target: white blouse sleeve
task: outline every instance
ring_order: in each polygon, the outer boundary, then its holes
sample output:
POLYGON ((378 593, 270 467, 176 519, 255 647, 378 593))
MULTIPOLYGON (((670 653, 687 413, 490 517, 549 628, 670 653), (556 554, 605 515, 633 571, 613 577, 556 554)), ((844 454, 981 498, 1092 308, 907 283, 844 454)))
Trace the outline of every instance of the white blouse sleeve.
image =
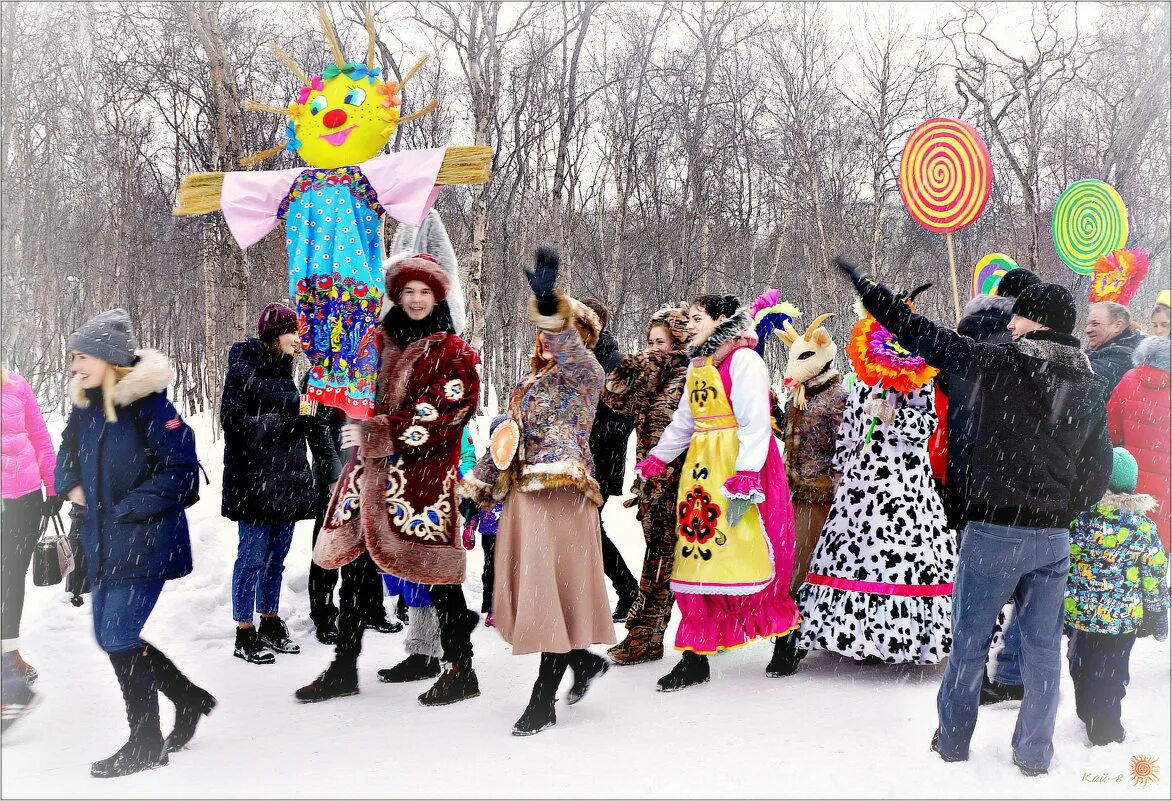
MULTIPOLYGON (((689 403, 688 394, 685 390, 673 415, 671 421, 660 437, 659 441, 649 454, 661 460, 665 463, 670 463, 689 447, 694 430, 694 420, 689 403)), ((689 366, 689 377, 691 371, 689 366)))
POLYGON ((734 352, 730 369, 731 387, 731 401, 738 425, 738 437, 740 446, 736 462, 736 471, 760 472, 764 467, 773 435, 769 402, 770 380, 768 369, 763 359, 751 350, 744 348, 734 352))

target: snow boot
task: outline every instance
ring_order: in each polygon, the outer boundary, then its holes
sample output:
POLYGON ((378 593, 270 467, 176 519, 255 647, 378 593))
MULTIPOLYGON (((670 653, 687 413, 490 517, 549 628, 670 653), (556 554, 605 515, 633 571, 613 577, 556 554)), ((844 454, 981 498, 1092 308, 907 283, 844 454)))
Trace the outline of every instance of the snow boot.
POLYGON ((1048 769, 1027 766, 1018 761, 1018 760, 1015 754, 1013 761, 1023 775, 1027 777, 1035 777, 1048 774, 1048 769))
POLYGON ((25 682, 30 686, 34 685, 39 677, 39 672, 25 661, 18 650, 7 652, 12 659, 15 667, 18 671, 23 673, 25 682))
POLYGON ((442 671, 440 659, 422 654, 412 654, 392 668, 378 670, 379 682, 390 683, 403 683, 439 677, 442 671))
POLYGON ((261 642, 274 652, 284 654, 300 654, 300 647, 290 639, 287 627, 283 620, 277 616, 262 616, 258 630, 258 636, 261 642))
POLYGON ((608 649, 608 654, 613 662, 618 665, 636 665, 663 659, 664 651, 662 640, 662 632, 657 633, 654 626, 643 619, 641 619, 629 627, 627 635, 622 642, 608 649))
POLYGON ((302 703, 312 703, 328 700, 333 698, 350 696, 359 694, 356 661, 336 659, 312 682, 296 691, 295 698, 302 703))
POLYGON ((990 679, 986 675, 980 694, 980 705, 991 705, 1011 700, 1020 701, 1024 696, 1024 686, 999 683, 990 679))
POLYGON ((332 622, 327 624, 315 625, 315 635, 317 640, 324 645, 336 645, 338 637, 338 629, 335 623, 332 622))
POLYGON ((254 664, 274 664, 275 656, 261 641, 255 627, 243 628, 237 627, 236 632, 236 638, 234 652, 234 656, 254 664))
POLYGON ((636 583, 631 586, 624 588, 624 591, 619 594, 619 599, 612 614, 612 622, 619 623, 625 623, 634 605, 639 597, 638 587, 636 583))
POLYGON ((604 658, 585 649, 578 649, 570 652, 567 656, 568 663, 573 672, 573 683, 569 692, 567 700, 569 705, 574 705, 583 698, 594 680, 603 675, 609 670, 609 662, 604 658))
POLYGON ((383 633, 398 633, 402 631, 404 627, 402 623, 398 621, 392 621, 384 614, 380 617, 374 618, 365 622, 365 628, 374 630, 383 633))
POLYGON ((470 664, 466 665, 452 664, 438 679, 434 685, 427 691, 419 696, 418 701, 425 706, 439 706, 452 704, 479 696, 480 692, 476 675, 470 664))
POLYGON ((409 614, 407 605, 404 598, 400 595, 396 604, 395 617, 401 622, 405 624, 409 623, 408 616, 409 614))
POLYGON ((670 673, 658 680, 658 688, 659 692, 672 692, 684 689, 688 687, 706 683, 710 680, 710 671, 707 656, 698 655, 691 651, 684 651, 681 660, 670 673))
POLYGON ((798 629, 786 635, 775 639, 773 656, 766 669, 766 676, 774 678, 778 678, 793 675, 797 670, 800 662, 807 652, 797 646, 798 629))
POLYGON ((944 762, 952 763, 955 762, 967 761, 967 758, 949 756, 940 751, 939 744, 939 730, 936 730, 933 735, 931 740, 930 747, 932 751, 937 753, 944 762))
POLYGON ((2 711, 0 711, 0 734, 7 733, 14 724, 28 714, 39 701, 39 697, 29 686, 23 671, 8 652, 3 654, 3 672, 0 687, 2 691, 2 711))
POLYGON ((123 694, 130 731, 130 738, 115 754, 105 759, 94 762, 91 767, 91 775, 97 778, 121 777, 167 765, 169 760, 160 726, 158 699, 158 687, 151 658, 147 654, 147 648, 140 647, 130 651, 108 654, 123 694))
POLYGON ((568 654, 542 653, 538 677, 534 685, 530 700, 522 715, 513 726, 512 733, 516 736, 530 736, 549 728, 556 724, 555 706, 557 689, 568 665, 568 654))
POLYGON ((217 704, 217 700, 208 692, 191 682, 168 657, 152 645, 144 642, 146 653, 151 662, 159 689, 175 706, 175 722, 172 730, 165 740, 166 750, 170 753, 183 749, 192 740, 201 717, 210 714, 217 704))

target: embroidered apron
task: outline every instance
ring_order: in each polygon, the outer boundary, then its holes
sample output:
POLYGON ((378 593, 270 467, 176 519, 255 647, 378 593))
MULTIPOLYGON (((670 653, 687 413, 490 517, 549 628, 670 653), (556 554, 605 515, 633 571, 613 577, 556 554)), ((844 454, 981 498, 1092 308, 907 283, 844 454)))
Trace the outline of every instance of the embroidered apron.
POLYGON ((725 481, 736 473, 736 462, 739 451, 738 425, 720 374, 710 357, 702 367, 692 369, 685 388, 694 420, 694 431, 681 475, 677 508, 677 536, 671 586, 676 593, 743 595, 758 592, 771 582, 773 575, 772 557, 757 506, 753 503, 734 527, 727 521, 727 505, 731 502, 720 492, 725 481))

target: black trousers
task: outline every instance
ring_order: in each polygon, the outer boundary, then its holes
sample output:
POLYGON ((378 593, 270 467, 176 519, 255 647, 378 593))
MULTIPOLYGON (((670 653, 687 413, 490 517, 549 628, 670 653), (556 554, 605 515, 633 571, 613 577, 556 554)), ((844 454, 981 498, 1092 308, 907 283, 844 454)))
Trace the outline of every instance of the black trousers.
POLYGON ((1118 741, 1125 735, 1121 721, 1121 704, 1129 679, 1129 659, 1136 637, 1136 632, 1118 635, 1094 633, 1076 629, 1071 633, 1068 656, 1070 673, 1074 684, 1077 716, 1085 723, 1088 737, 1094 745, 1103 745, 1118 741))
MULTIPOLYGON (((316 628, 328 627, 339 622, 339 610, 334 601, 334 595, 340 576, 340 569, 326 570, 311 560, 309 572, 308 589, 310 608, 310 616, 316 628)), ((377 583, 377 588, 367 588, 359 594, 358 601, 361 605, 364 621, 372 622, 386 619, 383 586, 381 579, 377 583)), ((315 546, 324 522, 324 511, 315 520, 312 542, 315 546)))
MULTIPOLYGON (((366 619, 364 609, 368 609, 375 596, 381 606, 383 587, 379 572, 368 553, 364 553, 340 569, 341 587, 339 593, 338 636, 336 659, 355 662, 360 654, 366 619)), ((479 615, 467 607, 461 585, 430 585, 428 589, 437 613, 444 661, 467 667, 471 666, 473 651, 471 636, 479 620, 479 615)))
POLYGON ((602 520, 602 510, 610 496, 603 496, 603 505, 599 507, 599 521, 601 538, 604 573, 611 582, 620 599, 627 597, 635 598, 638 593, 638 582, 630 571, 617 548, 607 535, 602 520))
POLYGON ((481 611, 486 614, 491 613, 492 609, 495 569, 495 552, 496 536, 487 536, 481 535, 481 542, 484 552, 484 563, 482 577, 483 594, 481 611))
POLYGON ((40 532, 43 504, 40 490, 20 497, 3 501, 3 511, 0 515, 0 527, 3 531, 3 547, 0 551, 0 616, 0 639, 14 639, 19 637, 25 594, 26 576, 40 532))

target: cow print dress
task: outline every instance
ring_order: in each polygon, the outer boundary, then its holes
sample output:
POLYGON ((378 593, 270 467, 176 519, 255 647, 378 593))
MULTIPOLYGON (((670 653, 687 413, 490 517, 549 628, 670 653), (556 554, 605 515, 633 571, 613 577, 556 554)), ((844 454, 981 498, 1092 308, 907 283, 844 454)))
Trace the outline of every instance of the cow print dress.
POLYGON ((882 392, 855 381, 839 430, 833 466, 843 474, 798 600, 803 619, 797 645, 805 650, 829 650, 854 659, 881 660, 888 663, 936 664, 949 653, 951 642, 951 594, 956 562, 956 544, 946 524, 944 509, 931 481, 927 441, 937 425, 931 384, 906 395, 895 394, 896 417, 891 425, 877 424, 869 444, 864 441, 870 418, 862 411, 865 403, 882 392))

